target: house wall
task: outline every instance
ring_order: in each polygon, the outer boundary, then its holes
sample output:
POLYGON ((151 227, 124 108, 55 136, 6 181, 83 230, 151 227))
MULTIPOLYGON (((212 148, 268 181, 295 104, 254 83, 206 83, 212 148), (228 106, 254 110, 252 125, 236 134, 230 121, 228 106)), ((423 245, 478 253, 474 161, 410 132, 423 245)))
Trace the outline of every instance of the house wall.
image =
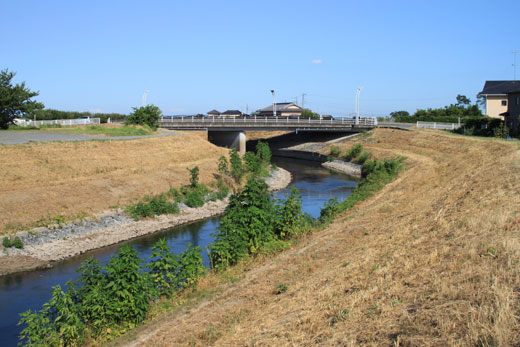
POLYGON ((520 92, 516 92, 518 93, 513 93, 508 95, 508 115, 506 119, 506 125, 510 130, 510 135, 514 136, 518 135, 519 126, 520 108, 520 92))
POLYGON ((493 96, 489 95, 487 96, 486 97, 486 115, 496 118, 503 118, 499 115, 502 113, 507 112, 508 108, 506 104, 506 106, 502 106, 502 101, 506 100, 507 101, 508 100, 507 95, 501 96, 493 96))
POLYGON ((297 110, 285 110, 280 112, 279 116, 300 116, 302 112, 297 110))

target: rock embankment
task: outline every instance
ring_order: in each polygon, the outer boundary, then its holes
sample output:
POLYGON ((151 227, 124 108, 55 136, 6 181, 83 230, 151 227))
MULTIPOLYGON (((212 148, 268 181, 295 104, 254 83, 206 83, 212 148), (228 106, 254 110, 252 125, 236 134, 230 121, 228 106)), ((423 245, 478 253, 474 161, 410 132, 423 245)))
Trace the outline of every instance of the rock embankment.
POLYGON ((329 169, 342 173, 352 176, 360 177, 362 174, 362 165, 355 164, 353 163, 340 160, 333 160, 335 161, 322 163, 322 166, 329 169))
MULTIPOLYGON (((98 217, 96 221, 84 221, 52 229, 34 230, 30 232, 23 232, 18 234, 24 244, 24 249, 9 248, 0 253, 0 275, 49 267, 50 263, 63 260, 96 249, 108 246, 181 225, 209 218, 223 213, 228 203, 228 198, 220 201, 209 202, 199 208, 184 207, 179 214, 163 215, 150 219, 135 221, 130 218, 121 210, 108 211, 98 217)), ((284 188, 291 182, 291 174, 285 170, 280 168, 272 172, 272 176, 266 179, 270 192, 284 188)))

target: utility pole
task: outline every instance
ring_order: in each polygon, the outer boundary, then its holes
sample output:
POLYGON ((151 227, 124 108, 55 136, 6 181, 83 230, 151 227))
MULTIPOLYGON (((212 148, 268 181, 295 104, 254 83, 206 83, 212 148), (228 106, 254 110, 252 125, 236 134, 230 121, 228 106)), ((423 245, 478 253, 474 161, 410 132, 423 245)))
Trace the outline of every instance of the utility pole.
POLYGON ((149 90, 145 90, 145 92, 143 94, 142 98, 142 102, 143 106, 146 106, 147 93, 148 95, 149 91, 149 90))
POLYGON ((297 106, 298 102, 298 98, 296 95, 295 99, 295 103, 297 106))
POLYGON ((277 114, 276 111, 276 100, 275 91, 273 90, 271 90, 271 92, 273 96, 273 114, 276 119, 277 114))
POLYGON ((356 96, 356 115, 355 124, 358 125, 359 123, 359 96, 362 89, 362 87, 360 87, 357 89, 356 96))
POLYGON ((304 99, 305 95, 308 95, 304 93, 302 93, 302 103, 301 107, 304 108, 304 99))
POLYGON ((517 53, 518 53, 520 52, 516 50, 512 52, 514 55, 514 61, 513 65, 514 69, 514 79, 516 82, 516 65, 517 67, 516 61, 516 57, 517 53))

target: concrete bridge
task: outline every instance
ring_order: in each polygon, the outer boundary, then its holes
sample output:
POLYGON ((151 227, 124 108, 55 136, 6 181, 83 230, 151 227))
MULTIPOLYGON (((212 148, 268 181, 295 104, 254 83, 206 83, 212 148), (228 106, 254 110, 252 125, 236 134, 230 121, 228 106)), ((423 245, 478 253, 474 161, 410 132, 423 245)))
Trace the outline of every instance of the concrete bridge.
POLYGON ((245 153, 246 136, 245 131, 278 131, 305 132, 326 132, 357 133, 367 131, 377 126, 377 120, 373 118, 360 118, 357 124, 354 119, 345 118, 327 119, 319 119, 280 117, 240 117, 234 118, 212 117, 163 117, 159 122, 159 127, 174 130, 207 130, 209 141, 217 145, 237 148, 241 153, 245 153))

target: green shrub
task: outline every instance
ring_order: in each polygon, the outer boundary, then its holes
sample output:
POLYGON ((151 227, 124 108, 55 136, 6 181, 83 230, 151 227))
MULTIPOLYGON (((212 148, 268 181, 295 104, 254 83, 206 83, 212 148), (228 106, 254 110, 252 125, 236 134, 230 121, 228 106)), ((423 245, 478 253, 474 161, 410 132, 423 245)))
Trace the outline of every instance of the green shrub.
POLYGON ((184 202, 187 206, 194 208, 203 206, 205 202, 203 197, 198 191, 194 190, 190 190, 186 195, 184 202))
POLYGON ((278 295, 281 294, 285 293, 288 289, 287 285, 282 283, 283 284, 279 284, 274 291, 274 294, 278 295))
POLYGON ((183 201, 184 197, 184 195, 177 189, 170 187, 169 191, 166 194, 167 196, 173 200, 178 203, 183 201))
POLYGON ((507 138, 509 135, 509 128, 504 124, 502 124, 494 129, 494 136, 498 138, 507 138))
POLYGON ((15 238, 12 244, 15 248, 20 249, 21 249, 25 246, 24 245, 20 238, 19 237, 15 237, 15 238))
POLYGON ((145 125, 149 126, 153 130, 157 129, 159 120, 163 112, 156 106, 152 104, 144 106, 138 108, 133 106, 133 112, 127 116, 125 121, 125 125, 133 124, 140 125, 145 125))
POLYGON ((244 163, 248 171, 252 173, 256 174, 260 171, 261 163, 259 159, 254 153, 250 152, 246 152, 243 159, 244 159, 244 163))
POLYGON ((244 174, 244 170, 242 162, 242 160, 239 155, 236 149, 234 147, 231 151, 230 156, 230 164, 231 166, 230 173, 236 183, 240 183, 242 178, 244 174))
POLYGON ((318 223, 322 225, 330 223, 337 215, 340 211, 340 209, 337 197, 336 197, 329 199, 324 205, 324 207, 320 209, 320 215, 318 218, 318 223))
POLYGON ((337 157, 340 156, 341 152, 340 148, 337 146, 331 146, 330 149, 330 155, 333 156, 337 157))
POLYGON ((275 232, 274 228, 276 223, 275 217, 274 204, 267 192, 267 184, 259 178, 255 177, 251 177, 241 193, 231 196, 230 201, 221 220, 216 232, 212 235, 215 240, 209 247, 210 257, 212 266, 218 269, 223 268, 235 264, 241 258, 249 254, 254 254, 265 243, 275 239, 275 232))
POLYGON ((189 171, 190 175, 190 185, 192 188, 196 188, 198 184, 199 178, 199 170, 198 166, 196 166, 192 169, 186 169, 189 171))
POLYGON ((347 151, 345 157, 348 161, 352 161, 353 160, 359 156, 363 150, 362 145, 360 144, 355 144, 354 146, 347 151))
POLYGON ((224 182, 221 176, 219 176, 217 180, 217 191, 211 193, 211 200, 213 201, 217 200, 221 200, 225 198, 229 195, 229 188, 224 182))
POLYGON ((165 214, 174 214, 179 212, 179 208, 176 203, 172 203, 167 200, 165 196, 161 195, 150 198, 146 196, 142 201, 132 205, 128 206, 125 210, 134 220, 165 214))
POLYGON ((3 247, 8 248, 12 246, 13 246, 13 245, 9 237, 5 236, 4 236, 2 240, 2 243, 3 247))
POLYGON ((179 286, 179 281, 177 274, 180 266, 178 258, 176 254, 171 252, 170 248, 167 244, 165 238, 161 238, 158 242, 156 242, 152 248, 152 253, 150 257, 151 259, 148 265, 151 280, 158 296, 171 296, 179 286))
POLYGON ((261 164, 268 165, 270 164, 272 154, 269 145, 265 142, 259 141, 256 146, 256 154, 261 163, 261 164))
POLYGON ((124 245, 108 263, 104 269, 107 277, 106 295, 109 299, 106 309, 107 317, 109 322, 117 324, 132 322, 140 322, 144 320, 148 311, 152 290, 149 284, 148 274, 141 269, 141 259, 137 256, 137 252, 129 245, 124 245))
POLYGON ((304 215, 302 211, 302 207, 301 196, 295 187, 291 187, 288 195, 285 200, 279 200, 276 206, 276 233, 280 239, 287 239, 292 237, 296 234, 303 231, 302 229, 305 229, 305 223, 304 215))
POLYGON ((225 156, 221 156, 218 161, 218 170, 221 175, 229 175, 229 164, 225 156))
POLYGON ((112 298, 108 296, 107 288, 109 284, 108 279, 106 275, 96 259, 91 258, 81 264, 82 265, 75 271, 79 274, 77 280, 73 283, 74 287, 78 288, 76 293, 78 305, 81 312, 82 319, 89 328, 93 335, 96 336, 108 326, 111 324, 108 310, 109 302, 112 298))
POLYGON ((80 316, 79 308, 73 298, 73 291, 63 292, 62 287, 58 285, 53 288, 51 300, 43 305, 43 309, 38 312, 27 311, 21 314, 21 319, 18 325, 26 323, 27 327, 20 332, 20 339, 25 341, 25 345, 42 346, 76 346, 81 344, 85 327, 80 316))
POLYGON ((190 243, 184 251, 179 254, 178 258, 179 264, 179 268, 177 274, 177 279, 181 288, 185 288, 190 287, 198 283, 199 279, 205 274, 206 270, 203 264, 203 259, 201 254, 202 250, 200 246, 194 246, 190 243))
POLYGON ((355 159, 355 161, 356 163, 362 165, 369 159, 371 158, 371 153, 364 151, 355 159))

